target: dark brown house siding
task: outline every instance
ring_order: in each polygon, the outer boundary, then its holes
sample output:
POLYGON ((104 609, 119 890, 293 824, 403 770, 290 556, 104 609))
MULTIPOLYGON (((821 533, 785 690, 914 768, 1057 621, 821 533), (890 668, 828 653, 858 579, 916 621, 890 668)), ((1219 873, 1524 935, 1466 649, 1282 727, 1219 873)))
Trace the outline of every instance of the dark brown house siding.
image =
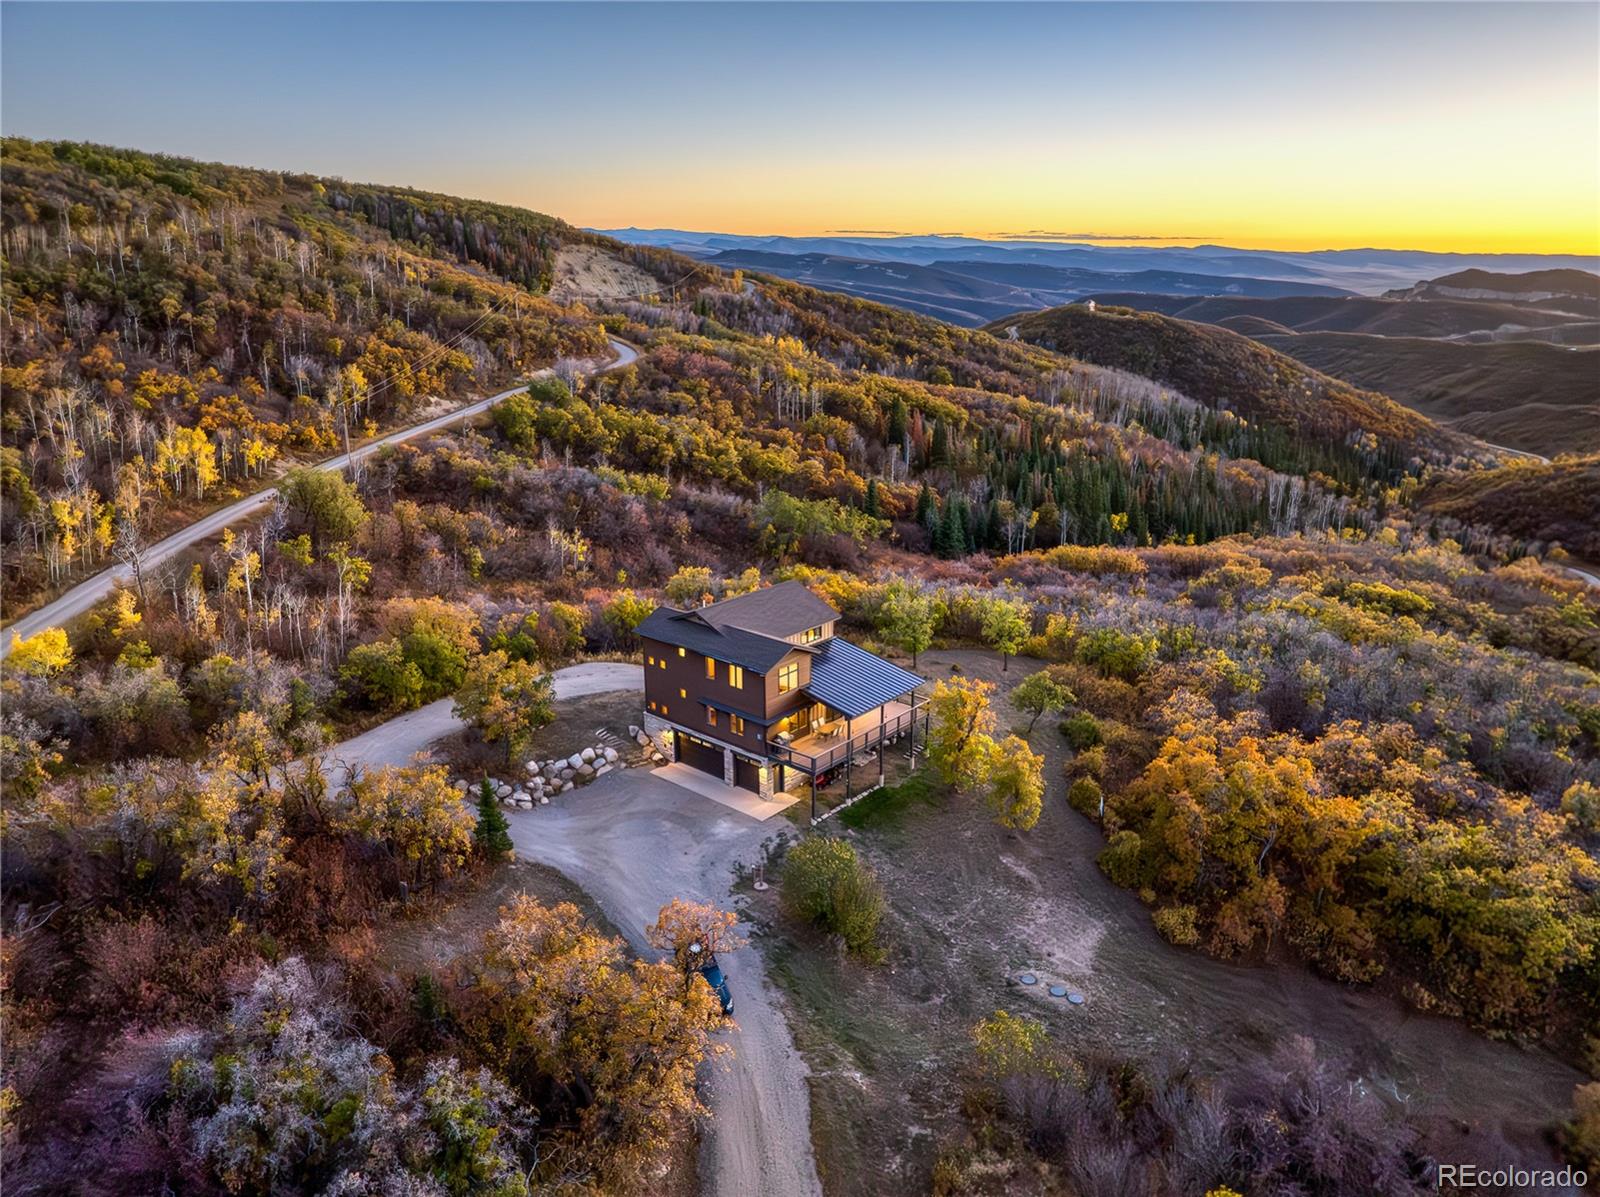
POLYGON ((706 679, 704 655, 648 639, 644 639, 646 710, 710 737, 764 756, 766 752, 763 726, 748 720, 743 734, 734 734, 728 714, 716 711, 713 725, 703 698, 756 715, 764 712, 765 678, 746 670, 742 690, 728 685, 728 663, 717 661, 715 680, 706 679))

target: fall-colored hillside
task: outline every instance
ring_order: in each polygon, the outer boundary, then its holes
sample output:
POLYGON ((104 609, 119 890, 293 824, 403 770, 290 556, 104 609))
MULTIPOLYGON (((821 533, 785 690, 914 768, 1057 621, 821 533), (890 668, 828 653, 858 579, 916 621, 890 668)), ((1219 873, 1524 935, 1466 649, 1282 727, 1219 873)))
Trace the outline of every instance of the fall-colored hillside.
POLYGON ((1591 562, 1600 561, 1600 455, 1592 454, 1583 457, 1565 458, 1551 464, 1519 459, 1496 469, 1447 473, 1436 476, 1422 492, 1420 502, 1427 511, 1459 520, 1502 528, 1527 540, 1560 545, 1574 555, 1591 562))
POLYGON ((1473 451, 1473 444, 1375 392, 1362 391, 1226 329, 1128 309, 1068 305, 997 321, 989 330, 1003 336, 1013 326, 1022 339, 1089 362, 1134 372, 1162 381, 1198 401, 1309 438, 1325 438, 1339 444, 1368 445, 1372 453, 1403 459, 1417 457, 1443 461, 1473 451))

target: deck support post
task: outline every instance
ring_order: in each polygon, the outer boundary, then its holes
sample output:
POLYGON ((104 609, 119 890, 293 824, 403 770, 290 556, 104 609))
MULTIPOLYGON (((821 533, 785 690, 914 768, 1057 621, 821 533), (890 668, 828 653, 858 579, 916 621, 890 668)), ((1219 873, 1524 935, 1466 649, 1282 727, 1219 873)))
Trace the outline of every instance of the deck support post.
POLYGON ((885 783, 886 769, 886 749, 885 738, 886 716, 886 705, 880 705, 880 731, 878 744, 879 772, 879 787, 885 783))
POLYGON ((817 777, 814 767, 810 775, 810 787, 811 793, 810 797, 811 817, 811 821, 814 826, 816 822, 817 777))
POLYGON ((916 731, 919 707, 918 700, 919 696, 917 690, 913 689, 911 693, 909 760, 912 772, 916 769, 916 763, 917 742, 916 731))
POLYGON ((845 802, 848 803, 853 795, 852 773, 853 767, 853 720, 847 716, 846 747, 846 789, 845 802))

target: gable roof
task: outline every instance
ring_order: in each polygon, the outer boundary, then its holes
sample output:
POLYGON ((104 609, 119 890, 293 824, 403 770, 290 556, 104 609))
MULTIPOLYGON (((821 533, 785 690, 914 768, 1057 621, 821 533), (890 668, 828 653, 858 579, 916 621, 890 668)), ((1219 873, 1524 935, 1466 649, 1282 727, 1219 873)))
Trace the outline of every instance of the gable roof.
POLYGON ((898 698, 924 683, 925 679, 835 636, 823 644, 811 663, 811 675, 804 691, 831 708, 849 717, 858 717, 888 701, 898 698))
POLYGON ((838 612, 798 581, 787 581, 682 613, 677 618, 698 620, 717 628, 732 626, 781 639, 798 634, 838 618, 838 612))
POLYGON ((784 639, 838 618, 838 613, 799 582, 786 582, 702 607, 686 610, 658 607, 637 628, 639 636, 688 649, 700 654, 736 664, 757 673, 767 673, 791 652, 816 652, 815 646, 799 645, 784 639))
POLYGON ((686 613, 667 608, 658 608, 638 626, 637 634, 642 637, 685 648, 698 654, 739 665, 756 673, 766 673, 791 652, 800 647, 786 641, 733 627, 718 629, 703 623, 679 618, 686 613))

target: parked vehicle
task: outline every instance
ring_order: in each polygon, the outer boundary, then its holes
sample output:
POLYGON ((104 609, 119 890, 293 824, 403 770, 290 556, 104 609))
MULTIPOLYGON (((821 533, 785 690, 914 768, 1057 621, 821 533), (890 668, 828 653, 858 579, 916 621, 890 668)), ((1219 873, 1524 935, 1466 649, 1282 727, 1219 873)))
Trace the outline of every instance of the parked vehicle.
MULTIPOLYGON (((719 1000, 723 1014, 730 1018, 734 1012, 734 1003, 726 977, 713 953, 704 962, 697 965, 695 970, 705 980, 719 1000)), ((698 959, 703 950, 700 944, 696 943, 690 946, 690 952, 698 959)))

